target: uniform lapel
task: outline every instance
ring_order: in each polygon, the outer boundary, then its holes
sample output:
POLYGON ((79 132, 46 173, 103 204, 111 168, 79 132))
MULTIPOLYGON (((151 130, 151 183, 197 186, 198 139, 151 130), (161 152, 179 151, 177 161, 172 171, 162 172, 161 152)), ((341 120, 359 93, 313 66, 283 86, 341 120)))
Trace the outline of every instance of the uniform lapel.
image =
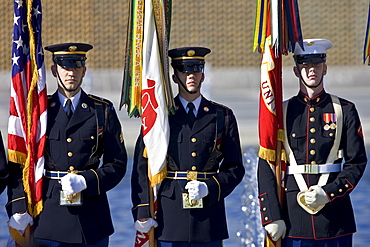
POLYGON ((80 99, 72 116, 66 128, 70 128, 80 123, 85 121, 93 116, 94 116, 94 102, 88 97, 86 93, 82 90, 80 99))
MULTIPOLYGON (((202 98, 194 124, 191 133, 195 133, 198 132, 208 125, 208 123, 212 121, 214 119, 215 115, 215 107, 206 99, 202 96, 201 95, 202 98)), ((186 126, 190 131, 190 127, 188 125, 188 118, 187 114, 178 97, 179 96, 175 97, 175 103, 177 107, 176 110, 176 118, 173 118, 176 123, 181 126, 186 126)))
POLYGON ((198 110, 198 113, 193 126, 192 133, 194 133, 198 132, 208 125, 214 118, 215 116, 215 109, 213 105, 206 99, 202 96, 202 100, 198 110))
POLYGON ((59 100, 57 91, 55 92, 48 101, 48 118, 51 119, 52 119, 59 123, 63 125, 67 125, 68 121, 68 119, 59 100))
MULTIPOLYGON (((176 110, 175 114, 177 116, 173 118, 176 123, 181 126, 187 126, 188 124, 188 117, 186 112, 177 95, 174 100, 175 102, 176 108, 176 110)), ((190 129, 189 125, 188 128, 190 129)))

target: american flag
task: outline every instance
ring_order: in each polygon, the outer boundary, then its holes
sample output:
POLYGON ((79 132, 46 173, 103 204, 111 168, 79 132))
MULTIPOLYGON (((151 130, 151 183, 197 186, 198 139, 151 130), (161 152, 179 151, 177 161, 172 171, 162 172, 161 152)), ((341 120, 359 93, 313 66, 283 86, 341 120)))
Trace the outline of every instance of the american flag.
POLYGON ((45 79, 44 57, 42 45, 41 30, 42 15, 41 0, 14 0, 14 24, 12 48, 12 73, 10 107, 10 113, 8 127, 8 159, 11 165, 17 165, 11 163, 16 163, 23 167, 23 182, 28 212, 33 218, 42 211, 42 181, 44 165, 44 150, 46 138, 45 134, 46 130, 47 114, 47 95, 45 79))

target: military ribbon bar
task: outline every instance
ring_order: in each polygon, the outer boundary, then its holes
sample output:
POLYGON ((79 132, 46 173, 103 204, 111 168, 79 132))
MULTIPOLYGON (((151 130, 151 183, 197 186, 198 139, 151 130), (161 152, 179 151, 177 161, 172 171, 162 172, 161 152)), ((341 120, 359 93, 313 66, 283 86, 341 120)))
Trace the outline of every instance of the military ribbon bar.
POLYGON ((336 122, 336 117, 335 113, 324 113, 323 116, 324 122, 327 123, 336 122))

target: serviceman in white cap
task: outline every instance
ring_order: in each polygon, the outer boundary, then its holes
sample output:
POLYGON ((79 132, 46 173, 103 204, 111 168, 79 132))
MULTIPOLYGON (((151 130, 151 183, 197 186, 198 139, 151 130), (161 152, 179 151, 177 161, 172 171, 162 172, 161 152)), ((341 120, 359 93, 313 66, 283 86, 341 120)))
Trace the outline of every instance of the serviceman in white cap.
POLYGON ((279 203, 273 170, 266 160, 260 159, 258 167, 259 197, 261 206, 262 224, 273 241, 283 238, 283 247, 320 247, 347 247, 352 246, 352 234, 356 232, 356 226, 351 201, 349 195, 357 185, 363 174, 367 161, 360 119, 354 103, 325 92, 323 79, 327 72, 326 56, 327 50, 332 47, 331 41, 324 39, 308 39, 303 41, 303 49, 297 44, 294 54, 295 65, 293 69, 295 74, 299 79, 300 90, 297 95, 283 103, 285 136, 284 147, 287 158, 287 170, 285 176, 285 189, 283 207, 279 203))

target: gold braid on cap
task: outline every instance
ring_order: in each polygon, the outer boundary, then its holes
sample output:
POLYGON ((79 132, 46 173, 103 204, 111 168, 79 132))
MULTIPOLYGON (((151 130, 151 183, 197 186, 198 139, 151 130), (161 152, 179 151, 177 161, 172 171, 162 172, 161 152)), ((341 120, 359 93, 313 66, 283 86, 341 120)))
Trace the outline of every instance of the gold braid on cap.
POLYGON ((203 59, 204 61, 204 57, 199 57, 201 56, 195 57, 187 57, 183 56, 185 57, 177 57, 172 59, 175 60, 179 60, 184 59, 182 60, 187 59, 203 59))

